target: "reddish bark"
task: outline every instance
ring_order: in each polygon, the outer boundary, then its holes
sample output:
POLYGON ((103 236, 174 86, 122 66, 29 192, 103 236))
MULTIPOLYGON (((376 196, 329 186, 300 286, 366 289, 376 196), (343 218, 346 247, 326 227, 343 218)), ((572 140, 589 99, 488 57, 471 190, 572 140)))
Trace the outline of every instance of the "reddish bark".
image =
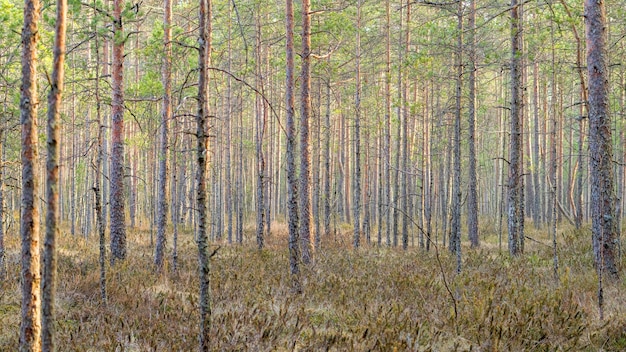
POLYGON ((20 104, 21 116, 21 152, 22 172, 21 221, 20 228, 22 244, 21 253, 21 260, 22 264, 21 275, 22 300, 21 304, 20 351, 39 351, 41 347, 41 327, 40 323, 41 307, 40 240, 38 198, 38 176, 36 164, 38 158, 37 113, 38 100, 36 79, 37 61, 38 24, 40 16, 40 4, 38 0, 25 0, 24 9, 24 25, 22 33, 22 79, 20 104))
POLYGON ((114 0, 113 16, 114 20, 114 33, 112 67, 112 118, 110 188, 110 204, 111 260, 112 264, 117 260, 124 260, 126 256, 126 235, 125 212, 124 181, 124 122, 123 118, 124 107, 123 65, 124 59, 124 38, 122 22, 122 10, 123 0, 114 0))

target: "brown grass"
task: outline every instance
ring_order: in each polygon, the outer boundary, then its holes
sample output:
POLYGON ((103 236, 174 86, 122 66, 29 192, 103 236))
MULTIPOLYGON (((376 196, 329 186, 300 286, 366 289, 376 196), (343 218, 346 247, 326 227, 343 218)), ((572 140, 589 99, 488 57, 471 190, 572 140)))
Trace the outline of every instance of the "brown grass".
MULTIPOLYGON (((287 350, 389 351, 396 350, 426 351, 589 350, 619 351, 626 349, 626 293, 623 281, 606 286, 606 319, 599 322, 596 302, 597 278, 593 269, 588 231, 567 230, 559 233, 560 277, 558 282, 553 278, 551 250, 547 245, 527 241, 525 255, 511 259, 506 252, 499 253, 496 234, 487 234, 483 239, 485 245, 477 251, 464 247, 463 273, 454 275, 454 262, 445 249, 440 249, 440 256, 414 248, 407 251, 366 246, 356 252, 350 249, 351 231, 347 225, 324 241, 314 264, 302 269, 302 295, 292 293, 287 256, 287 227, 283 224, 273 224, 273 233, 262 252, 253 248, 252 227, 246 229, 246 245, 223 245, 212 261, 213 342, 214 350, 282 351, 287 350), (444 274, 450 290, 444 286, 444 274)), ((57 330, 59 351, 191 351, 197 348, 198 318, 197 250, 190 231, 181 234, 179 272, 159 276, 153 273, 152 254, 148 229, 129 231, 129 260, 108 270, 108 304, 105 308, 99 301, 97 239, 61 235, 58 259, 57 330)), ((10 280, 0 283, 0 351, 17 350, 20 311, 19 272, 19 241, 16 234, 8 235, 10 280)), ((543 243, 550 244, 546 232, 528 229, 528 235, 543 243)))

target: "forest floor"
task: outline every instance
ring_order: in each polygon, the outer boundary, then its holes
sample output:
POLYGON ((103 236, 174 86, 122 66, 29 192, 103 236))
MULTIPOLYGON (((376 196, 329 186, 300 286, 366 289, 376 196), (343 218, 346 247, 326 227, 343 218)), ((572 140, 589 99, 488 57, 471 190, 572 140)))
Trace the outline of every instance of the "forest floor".
MULTIPOLYGON (((593 266, 590 231, 559 230, 559 280, 554 279, 553 252, 547 230, 537 231, 527 226, 528 235, 537 241, 527 240, 524 255, 510 259, 504 242, 500 251, 493 225, 484 226, 481 249, 463 248, 463 271, 455 275, 455 259, 444 249, 425 251, 413 246, 407 251, 366 245, 356 252, 350 248, 351 231, 346 224, 340 232, 324 240, 313 264, 302 268, 301 280, 302 294, 294 293, 288 267, 287 235, 285 225, 275 224, 265 250, 255 250, 252 227, 247 229, 246 245, 223 245, 211 261, 212 309, 212 343, 215 350, 289 351, 293 350, 384 351, 399 350, 426 351, 589 350, 626 351, 626 285, 624 280, 605 284, 604 320, 600 320, 597 302, 597 278, 593 266)), ((169 267, 164 275, 155 275, 149 229, 129 229, 127 261, 107 268, 108 305, 103 306, 100 298, 97 238, 73 237, 62 230, 58 251, 57 320, 57 346, 60 351, 197 351, 198 313, 197 251, 190 230, 180 234, 179 270, 174 274, 169 267)), ((0 351, 17 351, 20 314, 19 263, 19 238, 15 232, 7 236, 9 279, 0 283, 0 351)))

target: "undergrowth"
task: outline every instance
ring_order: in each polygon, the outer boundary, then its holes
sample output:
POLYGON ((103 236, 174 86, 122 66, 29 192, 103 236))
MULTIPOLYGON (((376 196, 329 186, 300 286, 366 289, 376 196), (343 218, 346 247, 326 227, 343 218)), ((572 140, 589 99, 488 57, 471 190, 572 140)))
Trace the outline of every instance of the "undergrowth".
MULTIPOLYGON (((559 279, 554 278, 551 243, 546 233, 529 229, 528 235, 536 241, 527 241, 524 254, 515 259, 498 250, 497 235, 485 235, 481 249, 463 248, 463 272, 455 276, 455 262, 444 247, 426 252, 416 247, 404 251, 367 245, 355 252, 349 247, 351 230, 325 238, 313 264, 301 270, 302 295, 293 293, 288 267, 286 229, 277 223, 264 251, 255 250, 252 238, 244 246, 223 244, 212 260, 212 345, 215 350, 252 350, 256 351, 291 350, 389 351, 396 350, 427 351, 506 351, 510 350, 617 351, 626 350, 626 299, 623 281, 610 284, 605 289, 606 304, 604 321, 599 321, 596 303, 596 278, 592 263, 589 230, 559 232, 559 279)), ((181 234, 178 272, 153 273, 153 251, 147 229, 129 230, 129 257, 125 262, 107 268, 108 303, 105 307, 100 301, 97 240, 62 234, 58 250, 57 343, 60 351, 191 351, 197 349, 198 317, 197 251, 190 231, 181 234)), ((0 283, 0 351, 17 351, 20 313, 19 269, 19 240, 15 234, 7 237, 9 280, 0 283)))

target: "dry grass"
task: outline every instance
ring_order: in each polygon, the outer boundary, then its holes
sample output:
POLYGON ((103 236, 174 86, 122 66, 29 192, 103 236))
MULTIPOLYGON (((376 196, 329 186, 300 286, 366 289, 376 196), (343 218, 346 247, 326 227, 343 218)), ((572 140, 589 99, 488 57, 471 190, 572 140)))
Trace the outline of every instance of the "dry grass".
MULTIPOLYGON (((213 344, 215 350, 311 350, 375 350, 450 351, 563 350, 618 351, 626 349, 626 293, 623 281, 607 286, 606 319, 599 322, 595 299, 597 290, 588 233, 569 230, 559 234, 561 271, 558 283, 553 277, 551 247, 527 241, 525 255, 512 259, 498 250, 497 236, 490 233, 484 237, 485 245, 479 250, 464 248, 463 274, 454 276, 454 260, 442 249, 439 261, 433 251, 427 253, 416 248, 406 252, 373 246, 354 251, 350 249, 351 233, 349 226, 325 240, 314 264, 302 270, 302 295, 293 294, 288 270, 286 228, 283 224, 276 224, 263 252, 253 248, 250 227, 246 246, 224 246, 212 260, 213 344), (450 290, 445 288, 444 274, 450 290)), ((100 302, 98 281, 97 242, 95 238, 85 239, 64 234, 60 240, 57 321, 59 351, 193 351, 197 345, 198 296, 196 248, 190 231, 181 235, 179 272, 159 276, 153 273, 152 252, 147 228, 129 231, 129 260, 108 270, 108 304, 105 308, 100 302)), ((14 234, 8 237, 10 280, 0 283, 0 351, 17 350, 20 305, 18 237, 14 234)), ((544 243, 550 243, 546 233, 528 228, 528 235, 544 243)))

